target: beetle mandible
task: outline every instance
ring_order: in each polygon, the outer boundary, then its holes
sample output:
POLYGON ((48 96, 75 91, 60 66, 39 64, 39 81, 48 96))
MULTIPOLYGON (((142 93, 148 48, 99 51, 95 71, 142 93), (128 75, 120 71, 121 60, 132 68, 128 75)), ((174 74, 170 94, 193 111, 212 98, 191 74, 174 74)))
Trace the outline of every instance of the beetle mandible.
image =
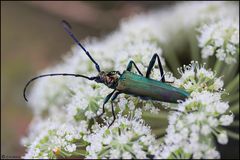
POLYGON ((105 112, 105 105, 110 99, 113 118, 113 121, 110 123, 109 128, 113 124, 116 118, 115 116, 113 102, 119 94, 123 93, 131 95, 140 97, 141 99, 148 100, 153 100, 166 102, 173 103, 177 103, 178 100, 184 100, 189 97, 190 94, 184 90, 173 86, 166 83, 171 83, 166 81, 164 76, 163 69, 159 56, 155 53, 149 63, 145 77, 137 66, 134 61, 131 60, 128 64, 126 70, 121 73, 118 71, 111 71, 109 72, 101 71, 100 67, 96 61, 92 57, 89 52, 88 52, 74 35, 71 30, 69 23, 64 20, 62 22, 65 30, 71 37, 82 49, 90 59, 95 65, 95 67, 98 72, 97 76, 90 77, 83 75, 78 74, 62 73, 58 73, 46 74, 40 75, 29 80, 24 89, 23 94, 26 101, 28 101, 26 97, 26 90, 30 83, 37 79, 50 76, 71 76, 84 78, 98 83, 102 83, 113 90, 111 93, 106 96, 103 103, 102 112, 99 116, 100 118, 105 112), (160 81, 156 80, 150 78, 150 74, 157 60, 161 76, 160 81), (131 72, 131 71, 134 66, 139 74, 131 72))

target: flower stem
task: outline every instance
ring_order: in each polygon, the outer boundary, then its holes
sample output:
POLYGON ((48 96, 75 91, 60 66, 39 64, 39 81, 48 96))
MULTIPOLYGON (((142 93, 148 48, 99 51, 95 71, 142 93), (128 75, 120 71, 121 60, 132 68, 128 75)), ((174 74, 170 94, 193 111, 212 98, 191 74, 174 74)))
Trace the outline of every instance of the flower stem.
POLYGON ((146 122, 147 123, 151 126, 152 129, 161 127, 162 128, 166 128, 168 124, 168 121, 166 116, 164 115, 166 114, 153 114, 148 112, 144 112, 143 114, 143 118, 146 122), (162 123, 159 123, 160 122, 162 123))
POLYGON ((229 137, 236 140, 239 140, 239 133, 236 133, 232 131, 228 130, 226 130, 229 137))
POLYGON ((205 59, 204 58, 202 63, 206 62, 204 63, 206 63, 206 68, 213 68, 215 63, 216 62, 215 57, 211 56, 209 57, 205 59))
POLYGON ((229 102, 230 103, 237 101, 239 99, 239 95, 237 94, 235 94, 231 96, 226 96, 228 97, 224 98, 224 100, 229 102))
POLYGON ((157 128, 159 129, 154 129, 152 130, 153 134, 157 136, 158 137, 163 136, 161 135, 165 134, 166 131, 165 128, 157 128))
POLYGON ((177 75, 178 74, 177 69, 179 66, 180 68, 180 63, 176 53, 174 53, 173 49, 170 47, 163 45, 162 47, 164 51, 165 51, 164 56, 170 67, 170 68, 174 75, 177 75))
POLYGON ((161 113, 161 112, 157 114, 155 114, 148 112, 143 112, 143 117, 145 118, 158 119, 167 119, 168 115, 165 113, 161 113))
POLYGON ((196 34, 194 29, 191 29, 188 34, 188 37, 190 45, 191 59, 194 60, 199 61, 197 62, 201 63, 200 53, 198 45, 198 40, 197 42, 196 34))
POLYGON ((235 127, 239 127, 239 120, 235 120, 230 126, 235 127))
POLYGON ((73 155, 78 156, 86 156, 87 155, 87 151, 83 150, 80 150, 73 152, 73 155))
POLYGON ((225 68, 223 73, 224 77, 223 78, 225 83, 228 84, 233 78, 237 73, 235 72, 238 72, 238 65, 239 67, 238 63, 236 64, 234 63, 230 65, 226 65, 228 66, 225 68))
POLYGON ((239 103, 235 103, 237 104, 232 105, 230 108, 231 111, 235 114, 239 114, 239 103))
POLYGON ((216 72, 217 76, 221 75, 222 71, 222 67, 224 63, 225 62, 221 61, 217 60, 214 66, 214 71, 216 72))
POLYGON ((234 91, 239 88, 239 74, 227 85, 226 90, 228 93, 232 93, 234 91))

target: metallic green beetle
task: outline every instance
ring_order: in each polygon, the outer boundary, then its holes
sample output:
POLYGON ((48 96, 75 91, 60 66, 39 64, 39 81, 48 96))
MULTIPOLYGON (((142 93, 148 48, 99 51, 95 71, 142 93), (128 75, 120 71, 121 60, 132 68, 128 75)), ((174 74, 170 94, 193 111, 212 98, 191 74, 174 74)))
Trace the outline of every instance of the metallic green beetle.
POLYGON ((107 72, 101 71, 99 66, 97 62, 93 59, 88 51, 87 51, 73 34, 71 31, 71 26, 67 22, 63 20, 63 25, 65 30, 82 49, 83 49, 86 54, 95 65, 97 71, 99 72, 97 76, 91 77, 85 76, 85 75, 64 73, 60 73, 46 74, 35 77, 28 81, 23 91, 23 95, 26 101, 28 101, 26 97, 26 90, 29 84, 33 81, 39 78, 50 76, 69 76, 80 77, 95 81, 98 83, 102 83, 114 90, 105 97, 103 105, 103 112, 98 116, 102 116, 105 112, 105 105, 110 99, 112 110, 113 120, 109 126, 110 127, 114 122, 116 118, 115 117, 113 102, 119 94, 123 93, 128 94, 139 97, 145 100, 153 100, 166 102, 173 103, 177 103, 178 100, 184 100, 189 97, 189 93, 182 89, 169 85, 167 81, 166 83, 160 59, 158 55, 154 54, 149 64, 145 78, 143 75, 134 62, 135 61, 130 61, 127 66, 127 68, 122 74, 118 71, 113 71, 107 72), (150 78, 150 74, 157 59, 160 71, 161 77, 160 81, 155 80, 150 78), (139 74, 134 74, 136 73, 131 72, 133 66, 135 67, 139 74))

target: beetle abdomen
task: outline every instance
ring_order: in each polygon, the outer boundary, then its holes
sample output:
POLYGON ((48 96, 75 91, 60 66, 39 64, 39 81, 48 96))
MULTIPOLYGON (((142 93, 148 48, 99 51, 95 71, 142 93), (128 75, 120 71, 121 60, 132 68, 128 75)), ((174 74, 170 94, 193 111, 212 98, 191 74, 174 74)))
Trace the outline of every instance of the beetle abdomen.
POLYGON ((172 86, 166 83, 164 83, 160 81, 155 80, 144 77, 128 71, 124 71, 120 78, 119 77, 118 86, 115 88, 120 91, 127 94, 131 94, 135 96, 139 96, 148 99, 156 100, 160 101, 173 103, 177 103, 177 100, 185 100, 188 96, 189 98, 189 93, 181 89, 172 86))

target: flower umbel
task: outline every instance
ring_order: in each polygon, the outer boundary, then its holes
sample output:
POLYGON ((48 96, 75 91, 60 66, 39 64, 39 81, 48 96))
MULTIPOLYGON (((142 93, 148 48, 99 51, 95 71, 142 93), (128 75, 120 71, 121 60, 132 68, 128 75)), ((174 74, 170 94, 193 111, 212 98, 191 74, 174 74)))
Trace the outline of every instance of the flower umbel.
POLYGON ((199 45, 202 49, 201 54, 202 52, 202 58, 207 58, 210 56, 215 55, 218 59, 220 61, 225 61, 227 64, 236 63, 236 58, 239 54, 239 18, 233 19, 226 18, 226 19, 207 25, 206 24, 202 26, 199 30, 200 31, 200 35, 198 39, 199 41, 199 45))
POLYGON ((82 149, 84 149, 84 145, 87 143, 82 139, 83 135, 87 134, 87 124, 84 120, 78 123, 63 123, 63 124, 55 122, 51 122, 49 121, 50 122, 47 122, 48 127, 41 131, 41 132, 28 148, 28 152, 23 158, 31 159, 32 158, 47 158, 70 157, 76 155, 80 156, 83 155, 82 149))
POLYGON ((198 158, 220 158, 220 155, 213 144, 214 139, 210 137, 212 135, 216 136, 219 143, 221 144, 225 144, 229 141, 226 132, 219 126, 230 125, 233 121, 233 115, 228 115, 229 104, 221 100, 222 91, 218 89, 224 85, 220 78, 215 77, 212 71, 204 69, 204 66, 200 66, 197 62, 193 62, 189 65, 182 68, 184 69, 178 69, 182 77, 176 81, 176 85, 185 89, 191 93, 191 96, 185 101, 178 104, 176 109, 181 112, 174 112, 170 113, 169 118, 169 124, 167 130, 167 134, 164 139, 164 145, 161 146, 163 150, 159 153, 159 157, 164 158, 191 158, 189 157, 198 158), (216 84, 216 80, 218 84, 216 84))
POLYGON ((126 159, 137 158, 148 158, 156 153, 150 148, 156 148, 157 144, 155 137, 151 135, 151 131, 150 127, 145 124, 141 119, 123 117, 119 115, 115 123, 109 129, 107 125, 101 126, 97 125, 93 127, 93 133, 87 136, 86 136, 85 140, 91 144, 86 148, 88 154, 86 158, 122 158, 126 159))
POLYGON ((215 76, 216 74, 212 71, 209 68, 208 71, 205 67, 205 64, 201 65, 196 61, 192 61, 191 64, 187 65, 182 66, 184 67, 178 68, 179 73, 181 74, 181 78, 176 80, 175 83, 176 86, 184 89, 191 93, 194 92, 208 91, 211 92, 218 92, 222 91, 223 83, 224 82, 220 79, 222 78, 216 78, 215 76))

